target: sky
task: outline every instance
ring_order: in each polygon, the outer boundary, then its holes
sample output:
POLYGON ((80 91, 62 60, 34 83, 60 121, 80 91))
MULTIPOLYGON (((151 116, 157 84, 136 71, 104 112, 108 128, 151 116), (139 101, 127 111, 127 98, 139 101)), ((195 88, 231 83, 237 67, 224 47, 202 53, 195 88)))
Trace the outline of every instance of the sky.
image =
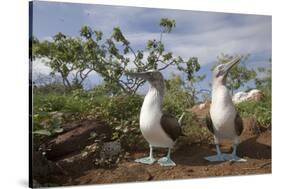
MULTIPOLYGON (((218 55, 222 53, 231 54, 250 54, 250 56, 244 64, 250 68, 254 68, 267 66, 267 61, 271 58, 272 44, 272 16, 243 14, 208 12, 185 10, 178 10, 116 6, 70 3, 39 1, 34 1, 33 16, 33 35, 40 40, 51 40, 52 36, 59 32, 61 32, 69 36, 79 36, 79 31, 82 25, 86 25, 103 32, 105 38, 109 37, 114 27, 119 26, 125 36, 130 42, 133 48, 144 50, 147 41, 153 39, 159 39, 159 22, 161 18, 167 18, 176 20, 176 26, 171 33, 163 35, 163 42, 167 51, 171 51, 176 56, 180 56, 184 59, 191 57, 197 57, 201 65, 201 69, 198 74, 206 74, 206 79, 197 85, 197 89, 210 88, 209 84, 212 78, 211 67, 216 63, 218 55)), ((33 64, 33 70, 37 73, 49 74, 50 69, 43 64, 41 60, 36 60, 33 64)), ((86 84, 89 88, 102 82, 102 78, 97 73, 93 72, 86 84)), ((173 73, 178 73, 175 68, 170 68, 163 73, 165 78, 170 78, 173 73)), ((146 85, 139 90, 146 90, 146 85)))

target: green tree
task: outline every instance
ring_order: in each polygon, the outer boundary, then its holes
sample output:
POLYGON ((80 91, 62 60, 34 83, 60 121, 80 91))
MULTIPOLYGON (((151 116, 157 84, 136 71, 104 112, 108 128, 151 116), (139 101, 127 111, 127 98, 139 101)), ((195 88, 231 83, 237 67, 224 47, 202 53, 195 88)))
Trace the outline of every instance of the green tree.
MULTIPOLYGON (((245 85, 247 82, 255 78, 256 76, 256 71, 247 67, 242 63, 248 60, 249 55, 245 55, 241 60, 243 62, 241 62, 231 69, 231 70, 228 75, 227 80, 227 86, 231 92, 232 96, 234 92, 234 91, 245 85)), ((218 58, 218 62, 217 63, 212 69, 214 69, 214 67, 220 64, 224 64, 228 62, 236 56, 221 53, 217 58, 218 58)))
POLYGON ((268 61, 268 66, 263 67, 259 67, 257 70, 260 76, 262 77, 257 77, 255 80, 256 87, 265 91, 266 92, 271 93, 272 85, 272 64, 271 57, 268 61))
POLYGON ((58 34, 54 35, 52 41, 48 41, 46 40, 41 42, 34 37, 32 45, 32 50, 33 58, 42 58, 46 65, 52 69, 51 75, 55 75, 57 72, 61 76, 64 86, 70 89, 82 87, 82 84, 88 75, 93 69, 91 64, 85 63, 88 57, 84 57, 86 51, 88 47, 86 43, 80 38, 76 38, 68 37, 63 34, 59 32, 58 34))
POLYGON ((126 76, 124 71, 129 71, 132 66, 136 68, 136 71, 142 71, 152 69, 164 70, 170 66, 175 66, 180 70, 186 73, 187 78, 193 78, 194 73, 201 68, 196 58, 193 57, 188 60, 184 60, 179 56, 175 56, 170 52, 166 51, 162 39, 164 35, 170 33, 176 25, 175 20, 171 20, 163 17, 160 21, 160 35, 159 40, 154 39, 148 41, 145 49, 141 50, 136 50, 132 48, 131 44, 126 38, 119 27, 114 27, 110 37, 104 40, 102 31, 94 30, 88 26, 82 26, 79 37, 70 37, 60 33, 56 34, 51 41, 40 41, 35 38, 32 41, 32 48, 33 58, 43 58, 45 62, 52 70, 52 74, 58 73, 62 78, 63 84, 70 89, 82 87, 83 83, 89 74, 93 71, 97 72, 104 80, 108 88, 114 89, 113 93, 123 92, 128 93, 135 93, 144 82, 143 80, 136 78, 133 79, 126 76), (149 53, 145 59, 144 52, 149 53))
MULTIPOLYGON (((183 79, 178 75, 173 74, 171 78, 172 79, 165 80, 166 91, 165 98, 166 102, 170 102, 168 107, 175 110, 176 109, 180 109, 182 112, 182 109, 190 107, 194 104, 194 102, 189 92, 185 88, 185 83, 183 79), (175 108, 176 105, 179 108, 175 108), (174 103, 173 107, 171 104, 173 104, 174 103)), ((179 113, 180 113, 180 111, 176 112, 179 113)), ((170 112, 173 113, 175 112, 170 112)))
POLYGON ((196 74, 201 68, 200 64, 199 63, 198 58, 194 57, 191 57, 186 63, 184 66, 180 65, 178 65, 178 69, 184 73, 184 77, 183 86, 186 91, 187 91, 191 98, 192 103, 195 103, 198 94, 202 92, 201 91, 197 89, 196 84, 204 80, 206 76, 207 75, 200 75, 196 74))

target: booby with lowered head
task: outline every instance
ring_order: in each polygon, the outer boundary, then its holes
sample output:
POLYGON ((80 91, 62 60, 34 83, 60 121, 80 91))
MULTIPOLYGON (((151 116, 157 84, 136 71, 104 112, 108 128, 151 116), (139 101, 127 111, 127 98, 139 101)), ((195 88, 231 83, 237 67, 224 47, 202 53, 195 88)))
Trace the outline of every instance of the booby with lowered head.
POLYGON ((163 166, 175 166, 176 164, 171 160, 170 156, 171 150, 176 140, 181 134, 180 120, 181 120, 184 114, 180 117, 179 122, 174 116, 162 113, 162 103, 165 89, 164 84, 164 80, 163 76, 159 71, 155 70, 148 70, 150 71, 137 73, 129 72, 125 73, 130 77, 141 78, 149 82, 150 85, 149 90, 145 97, 141 108, 140 117, 140 129, 143 136, 149 144, 150 149, 150 153, 148 157, 134 160, 140 163, 148 164, 152 164, 156 161, 153 155, 153 148, 156 147, 168 148, 168 152, 167 156, 159 159, 158 163, 163 166))
POLYGON ((241 57, 236 57, 225 64, 221 64, 216 67, 213 72, 212 91, 212 101, 209 114, 206 118, 206 123, 208 128, 214 136, 214 140, 216 147, 217 155, 205 157, 205 159, 212 162, 215 161, 223 161, 227 160, 236 161, 247 161, 244 159, 239 158, 236 154, 237 145, 239 144, 240 140, 240 136, 243 130, 243 123, 241 118, 236 110, 231 97, 228 90, 226 86, 226 79, 229 72, 233 67, 241 61, 241 57), (219 146, 222 140, 227 139, 233 141, 233 152, 230 154, 222 154, 219 146))

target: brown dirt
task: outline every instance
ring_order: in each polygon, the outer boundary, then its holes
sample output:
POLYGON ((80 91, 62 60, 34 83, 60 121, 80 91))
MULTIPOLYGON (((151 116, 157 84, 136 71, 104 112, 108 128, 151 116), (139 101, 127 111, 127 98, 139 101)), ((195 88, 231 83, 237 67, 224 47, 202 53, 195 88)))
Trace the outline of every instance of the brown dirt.
MULTIPOLYGON (((98 168, 89 170, 68 178, 67 181, 60 184, 65 185, 97 184, 108 183, 133 182, 141 181, 160 180, 181 179, 205 177, 224 176, 238 175, 261 174, 271 173, 271 131, 262 132, 259 136, 255 136, 245 131, 241 138, 241 143, 238 148, 238 155, 248 160, 245 162, 229 162, 211 163, 203 159, 203 157, 215 154, 214 146, 206 144, 200 144, 182 145, 172 154, 172 158, 178 165, 174 167, 162 167, 156 163, 152 165, 145 165, 134 162, 134 159, 146 156, 148 152, 139 152, 131 153, 127 159, 123 159, 116 167, 110 169, 98 168)), ((158 158, 165 155, 165 151, 161 150, 156 150, 156 155, 158 158)), ((231 148, 228 146, 222 146, 222 150, 225 152, 231 152, 231 148)))
MULTIPOLYGON (((85 159, 81 158, 79 154, 69 155, 78 158, 82 161, 76 161, 68 166, 62 164, 58 161, 53 163, 59 166, 60 173, 56 174, 51 174, 54 178, 47 183, 56 183, 56 185, 62 185, 66 186, 71 185, 96 184, 112 183, 131 182, 158 180, 183 179, 222 176, 247 175, 252 174, 267 174, 271 173, 271 129, 263 130, 257 124, 254 118, 243 118, 244 130, 241 137, 241 142, 237 150, 238 156, 245 158, 248 162, 222 162, 212 163, 205 160, 204 157, 216 154, 214 145, 208 143, 209 140, 196 140, 195 136, 182 137, 174 148, 171 158, 176 162, 177 166, 173 167, 163 167, 156 163, 152 165, 147 165, 135 163, 134 160, 148 155, 148 151, 140 151, 136 150, 124 156, 118 163, 106 168, 98 168, 94 166, 95 159, 90 156, 85 159)), ((199 127, 204 126, 203 119, 208 111, 209 103, 206 103, 206 106, 202 109, 195 107, 191 110, 195 115, 195 119, 199 127)), ((155 149, 155 153, 156 158, 164 157, 167 153, 165 149, 155 149)), ((231 146, 227 144, 221 148, 224 153, 231 153, 231 146)), ((47 186, 45 183, 43 186, 47 186)))

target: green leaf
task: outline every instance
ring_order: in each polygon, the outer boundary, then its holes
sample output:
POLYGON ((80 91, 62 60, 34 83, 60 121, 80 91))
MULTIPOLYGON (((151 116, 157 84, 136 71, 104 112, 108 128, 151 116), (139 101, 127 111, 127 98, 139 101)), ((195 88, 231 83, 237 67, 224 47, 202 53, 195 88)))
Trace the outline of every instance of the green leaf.
POLYGON ((33 134, 43 135, 50 136, 51 134, 51 132, 47 130, 36 130, 38 131, 34 131, 33 134))
POLYGON ((170 33, 172 29, 173 28, 177 25, 176 24, 175 20, 171 20, 167 18, 162 18, 160 21, 160 27, 162 27, 164 33, 170 33))
POLYGON ((57 133, 61 133, 65 130, 62 128, 56 128, 52 130, 54 131, 52 132, 57 133))
POLYGON ((93 139, 97 137, 97 133, 93 131, 93 132, 90 133, 90 137, 87 139, 90 139, 88 140, 93 139))

